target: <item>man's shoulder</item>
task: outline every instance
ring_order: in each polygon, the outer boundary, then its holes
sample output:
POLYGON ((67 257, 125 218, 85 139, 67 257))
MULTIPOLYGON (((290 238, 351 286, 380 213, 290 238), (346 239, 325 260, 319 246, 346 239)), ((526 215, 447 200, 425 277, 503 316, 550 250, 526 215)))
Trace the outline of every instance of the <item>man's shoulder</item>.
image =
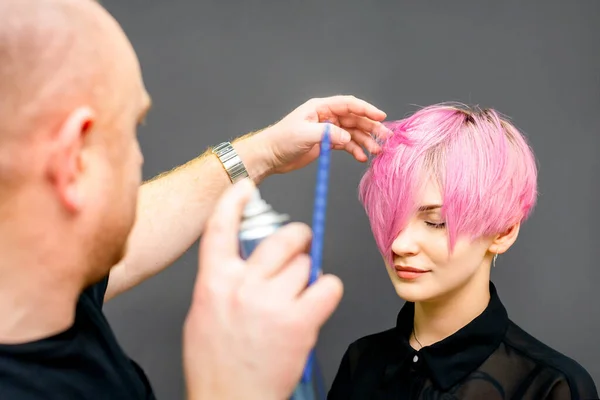
POLYGON ((572 358, 552 348, 539 340, 527 332, 515 323, 510 321, 504 343, 521 356, 538 365, 538 370, 547 372, 555 376, 557 385, 568 386, 572 398, 583 399, 596 399, 598 398, 596 385, 588 371, 578 362, 572 358))

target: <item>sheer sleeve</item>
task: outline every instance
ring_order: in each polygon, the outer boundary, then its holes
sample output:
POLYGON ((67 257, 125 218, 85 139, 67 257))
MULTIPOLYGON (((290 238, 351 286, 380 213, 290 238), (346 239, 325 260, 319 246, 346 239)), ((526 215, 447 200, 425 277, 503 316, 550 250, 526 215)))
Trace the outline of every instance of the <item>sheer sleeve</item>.
POLYGON ((596 400, 600 399, 594 382, 587 372, 581 370, 578 375, 572 376, 568 379, 566 378, 559 381, 554 385, 552 387, 545 400, 596 400))

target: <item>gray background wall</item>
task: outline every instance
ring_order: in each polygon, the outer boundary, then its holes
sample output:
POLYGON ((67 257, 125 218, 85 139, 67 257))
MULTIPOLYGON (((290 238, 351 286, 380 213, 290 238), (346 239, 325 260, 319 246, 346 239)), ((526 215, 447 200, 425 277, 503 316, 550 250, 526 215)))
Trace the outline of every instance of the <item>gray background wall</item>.
MULTIPOLYGON (((540 161, 540 197, 537 209, 510 253, 499 258, 492 276, 514 321, 544 342, 581 362, 600 386, 600 320, 596 288, 600 279, 599 256, 600 152, 600 2, 592 0, 535 3, 462 1, 434 2, 331 0, 327 1, 280 1, 102 0, 123 25, 138 52, 155 106, 140 139, 146 159, 145 179, 187 161, 217 142, 266 126, 311 97, 350 92, 375 103, 396 120, 420 106, 442 101, 458 101, 496 108, 510 116, 529 137, 540 161)), ((324 268, 342 277, 347 291, 337 312, 323 330, 317 350, 330 384, 345 347, 358 337, 391 327, 402 303, 393 290, 376 249, 366 219, 356 197, 356 186, 365 167, 344 153, 336 153, 333 162, 324 268)), ((124 347, 146 369, 160 399, 177 399, 183 396, 180 350, 181 326, 188 307, 196 265, 196 245, 166 272, 106 305, 107 314, 124 347)), ((270 178, 263 186, 263 195, 277 209, 291 214, 294 219, 310 223, 315 170, 313 166, 289 175, 270 178)))

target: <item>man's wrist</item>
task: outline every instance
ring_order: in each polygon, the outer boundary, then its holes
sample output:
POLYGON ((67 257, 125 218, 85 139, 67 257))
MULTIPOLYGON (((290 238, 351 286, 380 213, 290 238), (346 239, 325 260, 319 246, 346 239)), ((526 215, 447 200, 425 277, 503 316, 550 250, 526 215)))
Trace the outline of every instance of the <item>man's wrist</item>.
POLYGON ((262 136, 259 131, 258 133, 252 133, 241 137, 231 142, 233 147, 238 154, 246 168, 249 176, 257 185, 263 181, 267 177, 271 175, 273 170, 270 159, 271 155, 271 149, 262 141, 262 136))

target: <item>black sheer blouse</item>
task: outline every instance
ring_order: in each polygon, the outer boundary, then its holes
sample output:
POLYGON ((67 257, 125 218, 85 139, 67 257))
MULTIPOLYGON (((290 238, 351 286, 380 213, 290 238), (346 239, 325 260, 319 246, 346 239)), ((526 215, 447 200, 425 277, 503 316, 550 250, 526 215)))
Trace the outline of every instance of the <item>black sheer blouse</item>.
POLYGON ((588 372, 575 361, 541 343, 509 320, 507 313, 497 294, 495 286, 490 282, 491 300, 484 312, 463 328, 451 336, 439 342, 416 351, 409 344, 409 337, 413 327, 414 303, 405 303, 398 315, 396 328, 364 337, 351 344, 344 355, 328 396, 328 400, 351 399, 445 399, 474 399, 493 400, 497 399, 550 400, 598 399, 597 389, 588 372))

